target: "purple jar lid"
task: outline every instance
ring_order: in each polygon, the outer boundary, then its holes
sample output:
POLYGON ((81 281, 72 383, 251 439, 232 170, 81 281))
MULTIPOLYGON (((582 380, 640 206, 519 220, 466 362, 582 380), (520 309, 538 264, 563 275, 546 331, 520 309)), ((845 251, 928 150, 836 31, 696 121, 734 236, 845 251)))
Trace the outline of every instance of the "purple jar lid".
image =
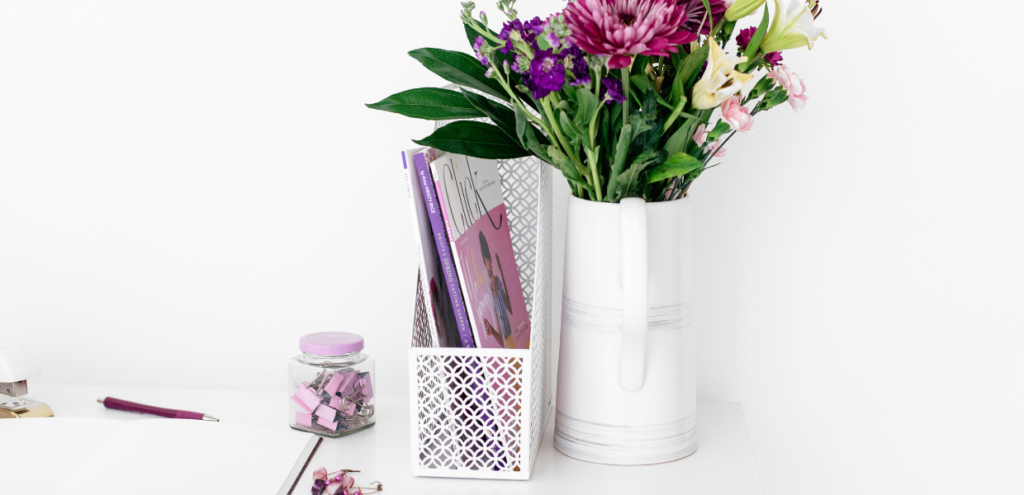
POLYGON ((343 332, 320 332, 306 335, 300 338, 299 346, 300 350, 306 352, 318 355, 330 356, 334 356, 361 351, 364 346, 363 338, 358 334, 343 332))

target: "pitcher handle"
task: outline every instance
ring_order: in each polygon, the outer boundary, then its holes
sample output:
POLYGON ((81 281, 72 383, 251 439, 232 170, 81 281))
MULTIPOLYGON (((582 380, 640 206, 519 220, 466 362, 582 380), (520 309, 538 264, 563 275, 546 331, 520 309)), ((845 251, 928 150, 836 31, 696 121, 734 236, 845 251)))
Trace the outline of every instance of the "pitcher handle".
POLYGON ((620 386, 627 391, 638 391, 643 387, 645 378, 645 353, 648 322, 648 245, 646 207, 646 202, 639 198, 626 198, 619 202, 621 212, 620 243, 620 265, 623 294, 623 318, 620 371, 620 386))

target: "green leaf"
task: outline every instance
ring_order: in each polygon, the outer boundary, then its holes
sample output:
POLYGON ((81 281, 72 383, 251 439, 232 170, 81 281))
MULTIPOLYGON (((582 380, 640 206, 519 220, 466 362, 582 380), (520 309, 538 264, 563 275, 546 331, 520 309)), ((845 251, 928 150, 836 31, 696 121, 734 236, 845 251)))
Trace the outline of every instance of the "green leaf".
POLYGON ((567 113, 562 110, 559 114, 559 125, 562 131, 562 132, 574 147, 578 146, 582 139, 583 135, 579 128, 569 119, 567 113))
POLYGON ((488 159, 517 158, 530 154, 518 142, 510 138, 498 126, 475 121, 456 121, 439 128, 432 134, 420 140, 413 140, 417 144, 433 147, 444 151, 488 159))
POLYGON ((657 102, 662 105, 672 110, 674 107, 666 101, 659 95, 657 93, 645 74, 638 74, 630 77, 630 84, 634 86, 635 90, 631 91, 631 95, 638 104, 643 104, 641 97, 645 95, 648 91, 655 93, 657 102))
POLYGON ((647 65, 651 58, 650 56, 646 55, 636 55, 632 64, 630 72, 632 75, 639 74, 644 74, 647 65))
POLYGON ((484 75, 486 70, 476 58, 464 53, 431 48, 423 48, 409 52, 411 56, 422 63, 428 69, 452 83, 482 91, 505 101, 510 99, 508 95, 498 81, 488 78, 484 75))
POLYGON ((525 112, 517 105, 514 110, 515 116, 516 134, 520 141, 525 147, 547 163, 554 164, 546 150, 550 142, 541 134, 538 135, 535 128, 529 121, 525 112))
POLYGON ((708 54, 710 49, 708 45, 704 45, 686 57, 682 64, 677 71, 676 78, 673 84, 673 94, 675 97, 684 96, 692 85, 696 76, 708 58, 708 54))
POLYGON ((749 61, 752 60, 760 46, 768 30, 769 16, 768 6, 766 4, 762 20, 744 52, 743 56, 747 57, 748 61, 741 64, 736 68, 741 72, 745 72, 749 64, 749 61))
POLYGON ((628 169, 619 176, 617 188, 619 197, 626 197, 638 187, 640 174, 649 166, 665 158, 663 152, 648 150, 638 155, 628 169))
MULTIPOLYGON (((563 174, 568 180, 582 183, 582 178, 575 166, 567 156, 555 145, 549 145, 547 149, 547 153, 551 160, 551 163, 561 170, 563 174)), ((593 189, 588 186, 588 189, 592 190, 593 189)))
POLYGON ((684 175, 693 171, 702 166, 702 162, 691 156, 681 152, 677 152, 669 156, 663 163, 652 168, 647 173, 647 184, 658 182, 667 179, 684 175))
POLYGON ((377 103, 365 105, 369 108, 397 113, 408 117, 431 120, 452 120, 484 117, 484 114, 477 109, 459 92, 440 88, 420 88, 405 91, 392 95, 377 103))
POLYGON ((670 115, 663 126, 663 130, 668 130, 679 116, 679 115, 683 113, 682 111, 687 101, 686 97, 682 95, 681 99, 677 103, 676 107, 670 115))
POLYGON ((514 112, 510 109, 502 105, 493 102, 484 96, 461 89, 462 93, 465 99, 474 107, 485 115, 509 137, 514 140, 518 140, 518 136, 516 126, 516 118, 514 112))
POLYGON ((586 88, 580 88, 576 93, 576 97, 578 104, 578 108, 574 118, 574 122, 579 128, 583 129, 588 128, 590 121, 594 114, 598 109, 600 103, 599 98, 586 88))
POLYGON ((619 139, 616 147, 606 191, 606 196, 610 202, 617 202, 618 180, 624 169, 625 163, 630 142, 630 138, 632 131, 630 124, 626 124, 621 128, 619 139))
POLYGON ((694 128, 698 119, 692 118, 688 118, 669 138, 666 142, 664 148, 670 155, 684 150, 693 128, 694 128))

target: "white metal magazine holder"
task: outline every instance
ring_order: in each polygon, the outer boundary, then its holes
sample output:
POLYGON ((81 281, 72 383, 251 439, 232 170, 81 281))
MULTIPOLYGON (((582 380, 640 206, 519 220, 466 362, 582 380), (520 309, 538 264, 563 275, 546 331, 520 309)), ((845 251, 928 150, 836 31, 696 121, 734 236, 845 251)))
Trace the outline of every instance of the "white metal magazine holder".
POLYGON ((531 474, 552 405, 551 361, 550 352, 552 233, 551 167, 532 156, 498 161, 514 250, 531 322, 531 344, 528 350, 440 348, 427 323, 427 301, 418 282, 409 358, 411 415, 411 457, 413 474, 419 476, 527 480, 531 474))

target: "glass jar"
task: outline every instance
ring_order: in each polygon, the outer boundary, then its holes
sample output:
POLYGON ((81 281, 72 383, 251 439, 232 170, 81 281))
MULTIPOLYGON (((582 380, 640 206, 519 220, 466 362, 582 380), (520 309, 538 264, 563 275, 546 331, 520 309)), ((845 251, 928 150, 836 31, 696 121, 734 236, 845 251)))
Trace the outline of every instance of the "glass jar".
POLYGON ((373 378, 375 374, 373 357, 363 353, 363 338, 358 334, 339 332, 325 332, 306 335, 299 339, 299 347, 302 353, 289 360, 289 420, 292 428, 330 437, 337 437, 371 426, 375 423, 373 378))

